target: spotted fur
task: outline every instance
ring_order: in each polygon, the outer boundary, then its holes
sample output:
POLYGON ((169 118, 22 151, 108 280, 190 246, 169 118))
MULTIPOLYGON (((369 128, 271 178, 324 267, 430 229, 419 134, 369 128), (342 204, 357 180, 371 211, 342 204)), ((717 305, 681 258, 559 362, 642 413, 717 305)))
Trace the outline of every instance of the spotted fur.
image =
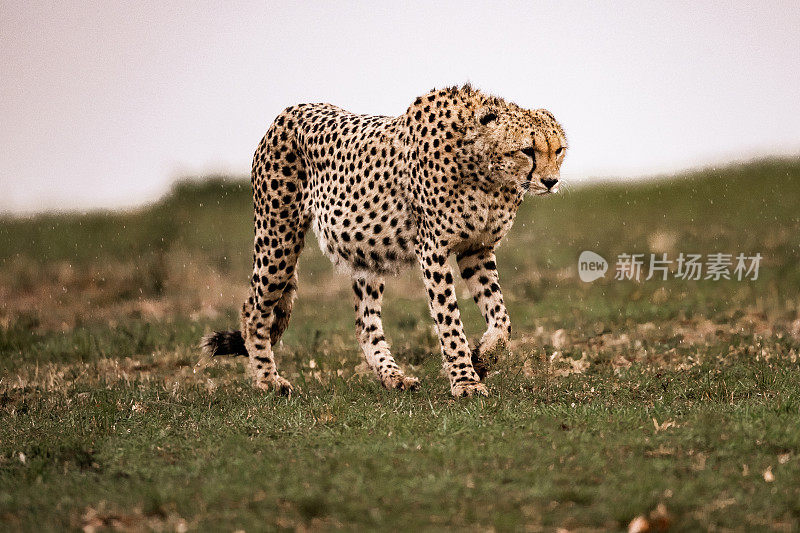
MULTIPOLYGON (((386 388, 415 389, 419 380, 406 375, 392 358, 381 322, 381 304, 385 277, 417 262, 420 266, 432 316, 438 331, 445 369, 453 396, 488 394, 481 379, 496 347, 509 338, 511 326, 500 289, 494 250, 510 228, 525 193, 541 195, 557 191, 560 167, 566 151, 565 134, 548 110, 526 110, 508 101, 487 95, 466 85, 433 91, 416 99, 404 114, 397 117, 357 115, 329 104, 303 104, 286 108, 271 125, 255 152, 252 171, 255 215, 254 264, 250 292, 241 313, 241 336, 256 386, 291 393, 293 386, 279 375, 271 346, 278 342, 287 325, 297 287, 296 265, 307 231, 312 228, 323 252, 341 269, 352 274, 357 337, 367 363, 386 388), (487 330, 473 353, 464 332, 455 295, 452 272, 446 258, 455 253, 462 276, 487 322, 487 330)), ((220 353, 215 341, 235 339, 236 331, 209 336, 204 340, 207 351, 220 353)))

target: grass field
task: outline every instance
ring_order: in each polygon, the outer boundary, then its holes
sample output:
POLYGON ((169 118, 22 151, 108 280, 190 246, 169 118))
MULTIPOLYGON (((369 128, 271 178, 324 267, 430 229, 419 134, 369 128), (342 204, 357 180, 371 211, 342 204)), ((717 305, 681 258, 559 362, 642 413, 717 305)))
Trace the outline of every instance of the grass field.
MULTIPOLYGON (((349 280, 335 273, 310 239, 300 263, 300 292, 290 326, 277 352, 283 374, 303 391, 289 399, 251 390, 240 360, 201 361, 195 344, 204 332, 237 325, 251 261, 251 206, 249 182, 219 179, 179 184, 163 201, 135 212, 0 219, 0 529, 24 530, 121 528, 174 530, 477 529, 484 530, 625 529, 636 516, 676 530, 799 530, 800 512, 800 160, 760 162, 633 184, 580 186, 552 198, 527 200, 511 233, 497 254, 505 297, 515 327, 512 348, 489 377, 490 398, 453 400, 441 371, 437 344, 416 270, 389 281, 383 318, 398 362, 423 381, 419 392, 384 391, 364 369, 354 337, 349 280), (614 281, 614 262, 619 253, 762 253, 760 275, 756 281, 614 281), (583 284, 577 274, 577 257, 582 250, 593 250, 612 262, 605 279, 583 284)), ((472 340, 482 333, 482 318, 460 283, 462 317, 472 340)))

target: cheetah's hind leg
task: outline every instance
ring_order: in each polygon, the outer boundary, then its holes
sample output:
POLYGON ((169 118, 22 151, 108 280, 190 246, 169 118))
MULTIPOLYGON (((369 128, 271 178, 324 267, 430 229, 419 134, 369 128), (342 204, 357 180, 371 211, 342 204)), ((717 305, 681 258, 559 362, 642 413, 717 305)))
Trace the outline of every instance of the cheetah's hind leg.
POLYGON ((376 276, 372 277, 356 277, 353 281, 353 286, 356 317, 356 335, 367 363, 384 386, 389 389, 412 390, 418 388, 419 382, 417 378, 405 375, 396 363, 390 352, 383 330, 381 315, 381 307, 384 284, 383 278, 376 276))
POLYGON ((291 383, 278 374, 276 361, 272 346, 277 343, 287 326, 294 296, 297 288, 296 265, 298 257, 303 247, 305 229, 303 225, 291 229, 284 236, 282 246, 258 246, 259 241, 267 243, 270 236, 265 229, 258 229, 256 235, 256 258, 253 276, 251 280, 251 295, 243 307, 242 316, 242 334, 249 358, 249 369, 257 389, 274 390, 279 393, 290 395, 294 390, 291 383))
POLYGON ((288 325, 292 310, 294 300, 297 294, 298 280, 297 270, 295 269, 294 274, 287 284, 279 301, 273 311, 274 318, 270 330, 270 342, 273 347, 279 342, 288 325))

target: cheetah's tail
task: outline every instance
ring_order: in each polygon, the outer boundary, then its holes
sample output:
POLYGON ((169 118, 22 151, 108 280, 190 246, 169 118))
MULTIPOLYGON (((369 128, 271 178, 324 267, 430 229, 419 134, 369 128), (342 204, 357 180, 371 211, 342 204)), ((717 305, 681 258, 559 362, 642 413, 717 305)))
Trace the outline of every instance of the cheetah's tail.
POLYGON ((236 356, 248 356, 243 337, 240 331, 223 331, 219 332, 214 332, 203 337, 201 341, 200 346, 204 353, 209 356, 227 355, 236 356))

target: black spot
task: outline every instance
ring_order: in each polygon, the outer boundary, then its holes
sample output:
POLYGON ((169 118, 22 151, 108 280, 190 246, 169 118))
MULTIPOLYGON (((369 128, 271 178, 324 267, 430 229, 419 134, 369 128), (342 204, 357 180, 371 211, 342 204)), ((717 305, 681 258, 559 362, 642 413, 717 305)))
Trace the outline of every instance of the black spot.
POLYGON ((487 125, 488 123, 493 121, 497 119, 497 115, 494 113, 490 112, 481 117, 480 122, 483 125, 487 125))

